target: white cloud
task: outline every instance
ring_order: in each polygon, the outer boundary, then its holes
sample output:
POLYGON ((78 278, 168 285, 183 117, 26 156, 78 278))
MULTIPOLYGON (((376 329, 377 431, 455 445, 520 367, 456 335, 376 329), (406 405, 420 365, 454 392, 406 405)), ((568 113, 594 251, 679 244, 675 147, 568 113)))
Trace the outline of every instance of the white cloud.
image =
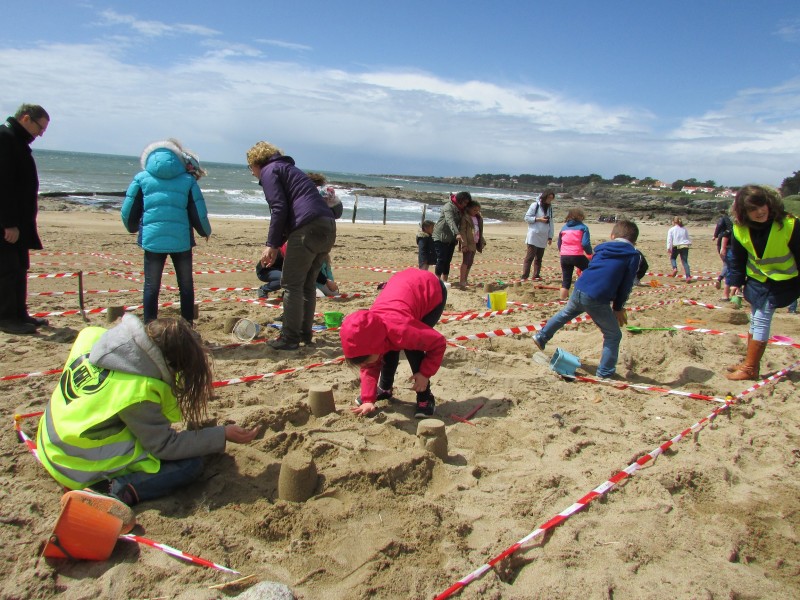
POLYGON ((786 20, 779 25, 775 33, 784 40, 790 42, 796 42, 800 41, 800 19, 793 19, 791 20, 786 20))
POLYGON ((202 36, 211 36, 218 35, 219 32, 206 26, 191 24, 169 24, 153 20, 146 20, 140 19, 131 15, 122 14, 108 8, 100 13, 101 20, 100 24, 106 26, 124 25, 129 27, 138 34, 148 37, 158 37, 181 34, 188 34, 202 36))
POLYGON ((609 177, 619 173, 668 179, 694 177, 732 184, 751 179, 774 184, 797 169, 800 152, 800 79, 766 90, 747 89, 712 112, 686 119, 672 131, 665 131, 657 115, 638 107, 607 106, 532 86, 502 86, 492 82, 444 80, 431 74, 405 70, 347 71, 265 60, 255 46, 211 40, 202 45, 206 53, 184 56, 165 66, 140 65, 130 62, 135 49, 121 38, 112 44, 44 44, 27 49, 0 49, 0 69, 13 85, 0 88, 0 101, 9 113, 22 101, 42 103, 54 119, 38 147, 136 155, 150 141, 174 135, 206 159, 243 163, 245 150, 259 139, 271 140, 308 167, 355 172, 393 172, 427 174, 473 174, 478 172, 535 173, 561 175, 599 173, 609 177))
POLYGON ((303 52, 312 50, 312 47, 307 45, 296 43, 287 42, 279 40, 269 39, 257 39, 256 42, 261 44, 268 45, 290 50, 303 51, 303 52))

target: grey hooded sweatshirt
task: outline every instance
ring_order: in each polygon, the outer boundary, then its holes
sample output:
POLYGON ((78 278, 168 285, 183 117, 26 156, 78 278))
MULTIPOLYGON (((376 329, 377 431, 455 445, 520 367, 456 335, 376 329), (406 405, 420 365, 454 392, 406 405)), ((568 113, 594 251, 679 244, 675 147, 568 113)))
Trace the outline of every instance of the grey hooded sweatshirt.
MULTIPOLYGON (((132 405, 120 412, 118 416, 149 453, 162 460, 181 460, 224 451, 226 444, 224 426, 218 426, 192 431, 176 431, 162 412, 160 404, 143 399, 143 401, 132 405)), ((96 366, 122 372, 159 379, 169 384, 175 381, 160 350, 147 334, 141 321, 132 314, 125 314, 119 325, 105 332, 94 345, 89 356, 89 361, 96 366)))

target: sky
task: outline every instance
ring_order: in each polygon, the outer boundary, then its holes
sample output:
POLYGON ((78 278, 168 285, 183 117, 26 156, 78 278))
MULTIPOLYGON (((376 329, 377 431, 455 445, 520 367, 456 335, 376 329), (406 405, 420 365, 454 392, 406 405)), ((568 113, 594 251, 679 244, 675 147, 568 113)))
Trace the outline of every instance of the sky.
POLYGON ((152 141, 175 137, 205 160, 245 165, 245 151, 260 139, 277 145, 303 168, 362 174, 466 176, 484 173, 653 177, 667 182, 691 178, 732 186, 750 182, 777 185, 800 169, 800 3, 796 0, 567 0, 479 1, 475 0, 251 1, 138 2, 53 0, 37 3, 15 2, 2 10, 0 112, 11 115, 22 101, 43 105, 52 117, 50 127, 34 148, 137 156, 152 141))

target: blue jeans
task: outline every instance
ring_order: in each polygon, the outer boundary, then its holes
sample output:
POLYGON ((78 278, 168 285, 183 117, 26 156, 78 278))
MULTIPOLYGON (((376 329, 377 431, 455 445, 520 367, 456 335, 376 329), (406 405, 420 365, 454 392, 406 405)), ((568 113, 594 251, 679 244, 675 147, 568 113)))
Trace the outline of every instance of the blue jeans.
POLYGON ((142 502, 166 496, 188 485, 200 477, 203 471, 204 463, 202 458, 196 457, 171 461, 161 461, 160 470, 156 473, 136 472, 116 478, 111 481, 110 493, 119 498, 124 495, 125 488, 130 485, 135 492, 138 501, 142 502))
POLYGON ((316 280, 326 256, 334 245, 336 237, 336 226, 333 218, 320 217, 300 227, 289 234, 283 263, 281 284, 284 289, 283 303, 284 307, 283 327, 281 335, 288 343, 299 343, 303 339, 309 339, 312 334, 316 304, 316 280))
POLYGON ((690 271, 689 261, 688 260, 689 248, 685 248, 679 249, 673 247, 670 258, 671 265, 673 269, 677 269, 677 259, 679 255, 684 269, 685 275, 688 279, 691 276, 690 271))
POLYGON ((143 300, 144 308, 144 321, 147 323, 157 318, 158 310, 158 301, 163 271, 167 256, 171 257, 177 279, 179 290, 181 315, 187 322, 192 323, 194 316, 194 298, 192 260, 192 249, 182 252, 168 253, 155 253, 144 250, 144 270, 145 276, 143 300))
POLYGON ((760 306, 751 305, 751 321, 749 330, 752 335, 754 340, 764 342, 770 338, 771 321, 775 312, 776 308, 768 299, 760 306))
POLYGON ((282 271, 277 269, 271 269, 258 278, 266 283, 259 288, 265 292, 275 292, 281 288, 281 283, 282 271))
POLYGON ((622 333, 615 314, 608 301, 603 302, 595 300, 576 288, 572 293, 565 307, 550 319, 539 333, 535 334, 542 347, 569 321, 586 312, 600 329, 603 334, 603 345, 601 357, 596 373, 598 377, 609 377, 615 373, 622 333))

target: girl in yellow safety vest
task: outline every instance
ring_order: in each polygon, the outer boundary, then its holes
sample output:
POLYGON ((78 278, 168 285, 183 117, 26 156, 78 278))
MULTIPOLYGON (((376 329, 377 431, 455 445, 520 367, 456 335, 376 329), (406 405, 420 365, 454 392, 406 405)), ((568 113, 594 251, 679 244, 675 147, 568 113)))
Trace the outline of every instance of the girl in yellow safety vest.
POLYGON ((758 379, 760 363, 770 334, 771 320, 776 309, 790 305, 800 294, 800 279, 797 274, 800 261, 800 228, 795 217, 786 213, 781 197, 777 191, 768 187, 755 185, 746 185, 740 189, 735 198, 732 209, 734 223, 731 253, 732 259, 728 266, 732 294, 744 286, 744 298, 751 304, 751 318, 746 357, 742 363, 728 367, 727 378, 733 380, 758 379))
POLYGON ((90 326, 80 332, 71 350, 59 382, 40 421, 37 436, 38 454, 45 468, 62 485, 71 489, 91 488, 110 495, 129 505, 163 496, 186 486, 201 475, 203 467, 202 455, 225 451, 226 442, 249 443, 259 434, 258 428, 248 430, 236 425, 203 427, 202 422, 212 390, 212 376, 206 353, 197 335, 184 320, 156 319, 145 326, 134 315, 126 314, 119 325, 109 330, 90 326), (186 429, 177 432, 171 424, 185 420, 186 429))

